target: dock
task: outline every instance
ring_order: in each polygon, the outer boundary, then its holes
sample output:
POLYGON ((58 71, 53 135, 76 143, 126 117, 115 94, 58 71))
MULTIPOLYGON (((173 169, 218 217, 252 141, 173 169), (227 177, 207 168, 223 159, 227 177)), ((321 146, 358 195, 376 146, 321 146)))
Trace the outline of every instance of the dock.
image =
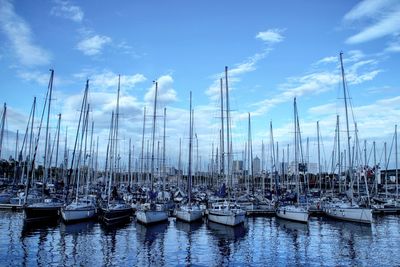
POLYGON ((256 209, 252 210, 246 210, 246 215, 249 216, 274 216, 275 214, 275 210, 273 209, 256 209))
POLYGON ((0 209, 3 209, 15 211, 21 211, 23 209, 23 205, 17 204, 0 204, 0 209))

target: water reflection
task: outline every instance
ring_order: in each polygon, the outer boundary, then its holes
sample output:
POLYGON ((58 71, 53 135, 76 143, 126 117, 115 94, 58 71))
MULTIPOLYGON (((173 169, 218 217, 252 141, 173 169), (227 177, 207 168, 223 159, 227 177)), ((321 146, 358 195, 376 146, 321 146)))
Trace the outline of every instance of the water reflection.
POLYGON ((233 227, 220 224, 208 221, 207 226, 216 243, 216 249, 218 253, 218 257, 215 259, 218 266, 224 266, 232 264, 232 256, 236 250, 238 246, 237 247, 237 242, 239 242, 245 237, 246 233, 246 229, 244 225, 245 224, 241 224, 233 227))
POLYGON ((189 236, 195 232, 196 231, 200 229, 203 224, 203 222, 202 221, 198 221, 190 223, 185 222, 180 220, 175 220, 175 226, 177 230, 187 233, 189 236))
POLYGON ((71 224, 67 224, 63 222, 60 223, 60 232, 63 234, 71 235, 82 234, 88 234, 93 231, 93 229, 96 223, 95 221, 86 221, 84 222, 79 222, 71 224))
POLYGON ((202 221, 198 221, 190 223, 185 222, 180 220, 175 220, 175 226, 178 231, 177 234, 177 241, 179 244, 179 250, 184 252, 184 264, 187 266, 191 266, 196 260, 196 254, 194 250, 199 248, 196 238, 196 233, 199 233, 200 229, 204 225, 202 221))
POLYGON ((277 218, 275 220, 277 225, 285 230, 286 230, 289 232, 307 232, 308 230, 308 223, 303 223, 277 218))
POLYGON ((245 224, 234 228, 210 222, 190 224, 172 219, 165 223, 147 226, 131 222, 115 227, 105 227, 97 222, 85 222, 74 224, 55 223, 51 224, 23 224, 23 213, 0 212, 0 258, 1 266, 46 266, 50 265, 61 266, 184 266, 192 265, 211 266, 264 266, 268 265, 283 266, 307 265, 320 266, 400 266, 400 258, 396 257, 400 252, 400 216, 387 216, 379 218, 371 225, 353 223, 313 217, 308 224, 300 224, 275 218, 248 218, 245 224))
POLYGON ((145 225, 138 223, 135 224, 137 236, 137 242, 142 245, 138 245, 136 255, 137 253, 138 265, 143 266, 161 266, 165 264, 164 247, 165 234, 167 230, 169 225, 169 221, 150 225, 145 225))

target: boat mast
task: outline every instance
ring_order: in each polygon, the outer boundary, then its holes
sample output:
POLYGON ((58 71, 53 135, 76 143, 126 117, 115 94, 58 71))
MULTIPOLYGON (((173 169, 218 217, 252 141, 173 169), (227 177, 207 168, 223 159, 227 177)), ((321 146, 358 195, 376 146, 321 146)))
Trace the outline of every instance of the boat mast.
POLYGON ((179 150, 178 165, 178 170, 177 185, 178 190, 180 185, 179 183, 181 178, 181 138, 179 138, 179 150))
POLYGON ((155 95, 154 99, 153 116, 152 135, 151 157, 151 180, 150 182, 151 186, 151 191, 153 191, 154 167, 154 154, 155 136, 156 118, 156 114, 157 114, 156 110, 157 106, 157 101, 158 83, 155 81, 154 80, 155 86, 155 95))
POLYGON ((251 171, 252 190, 252 194, 254 194, 255 185, 254 176, 253 156, 252 145, 251 127, 251 116, 249 112, 248 115, 248 146, 249 158, 248 156, 250 167, 249 171, 251 171))
POLYGON ((46 184, 48 177, 49 166, 47 166, 47 164, 48 158, 47 160, 48 154, 47 148, 48 146, 49 124, 50 116, 50 109, 51 105, 52 91, 54 75, 54 70, 52 69, 50 69, 51 73, 49 84, 49 96, 48 101, 47 120, 46 125, 45 142, 44 165, 44 173, 42 191, 44 193, 45 184, 46 184))
POLYGON ((230 192, 232 188, 231 165, 230 167, 231 156, 231 152, 230 135, 230 119, 229 114, 230 110, 229 109, 229 97, 228 76, 228 68, 229 67, 225 66, 225 78, 226 98, 226 116, 227 146, 227 174, 228 194, 228 195, 229 200, 231 197, 230 192))
POLYGON ((71 166, 68 172, 67 179, 67 188, 65 198, 65 202, 67 203, 69 191, 69 186, 71 179, 74 163, 77 145, 78 145, 78 141, 79 131, 83 117, 84 111, 86 107, 87 103, 87 98, 89 86, 89 80, 87 80, 83 99, 82 102, 81 110, 79 119, 78 124, 77 130, 75 138, 74 149, 72 155, 71 163, 70 167, 71 166))
POLYGON ((319 189, 321 193, 322 187, 321 175, 321 171, 320 154, 320 136, 319 121, 317 121, 317 135, 318 151, 318 173, 319 185, 319 189))
POLYGON ((162 193, 163 201, 165 201, 164 195, 165 189, 166 171, 165 159, 166 155, 165 156, 166 150, 166 108, 164 108, 164 117, 163 134, 163 148, 162 169, 163 175, 162 173, 163 181, 163 191, 162 193))
POLYGON ((294 150, 295 162, 295 173, 296 187, 297 203, 299 203, 299 187, 300 187, 299 183, 299 179, 298 152, 298 136, 297 113, 297 109, 296 98, 294 98, 294 127, 295 133, 294 137, 295 137, 294 143, 295 147, 294 150))
POLYGON ((143 184, 145 183, 144 174, 144 151, 145 129, 146 111, 146 107, 144 107, 143 123, 142 136, 141 156, 141 179, 143 184))
POLYGON ((2 145, 4 133, 5 123, 7 107, 6 103, 4 103, 3 112, 1 122, 0 139, 0 158, 1 160, 2 145))
POLYGON ((395 139, 394 138, 395 145, 394 150, 395 148, 395 153, 393 153, 397 156, 395 157, 396 163, 395 162, 396 169, 396 199, 400 198, 399 197, 399 183, 398 179, 399 179, 398 173, 398 169, 397 165, 398 163, 397 146, 397 123, 394 127, 394 131, 395 139))
POLYGON ((347 102, 347 98, 346 87, 344 69, 343 64, 343 60, 342 58, 343 52, 340 52, 340 58, 341 68, 342 80, 344 99, 345 108, 346 122, 347 144, 348 156, 348 162, 349 166, 348 167, 348 171, 350 179, 350 183, 351 197, 353 194, 353 173, 352 175, 353 168, 351 156, 350 136, 349 125, 348 113, 347 102))
POLYGON ((115 139, 114 156, 114 182, 116 182, 119 169, 118 170, 119 163, 118 138, 119 118, 119 109, 120 89, 120 74, 118 77, 118 85, 117 98, 117 102, 115 118, 115 134, 114 141, 115 139))
POLYGON ((59 113, 58 116, 57 134, 56 149, 56 158, 55 162, 56 172, 56 181, 58 181, 58 161, 59 145, 60 130, 61 118, 61 113, 59 113))
MULTIPOLYGON (((339 191, 341 194, 341 184, 342 160, 342 153, 340 149, 340 132, 339 115, 337 115, 337 124, 336 128, 337 132, 337 147, 338 151, 337 154, 338 158, 338 162, 339 168, 338 167, 339 187, 339 191)), ((346 191, 346 180, 345 178, 344 184, 344 188, 346 191)))
POLYGON ((189 207, 191 204, 191 198, 192 180, 192 151, 193 149, 192 144, 193 132, 192 109, 192 93, 190 90, 190 107, 189 126, 189 152, 188 175, 188 199, 189 207))
POLYGON ((221 128, 220 135, 221 143, 220 148, 221 164, 220 168, 221 170, 222 178, 224 178, 225 170, 225 163, 224 159, 225 155, 224 148, 224 115, 223 110, 224 106, 223 101, 223 80, 221 77, 220 81, 220 85, 221 111, 221 128))

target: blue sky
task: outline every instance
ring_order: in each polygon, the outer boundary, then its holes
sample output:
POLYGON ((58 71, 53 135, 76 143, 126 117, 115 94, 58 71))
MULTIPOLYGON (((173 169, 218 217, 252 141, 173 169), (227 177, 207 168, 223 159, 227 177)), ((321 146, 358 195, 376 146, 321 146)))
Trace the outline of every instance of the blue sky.
MULTIPOLYGON (((121 73, 121 154, 127 154, 127 140, 131 137, 136 148, 136 159, 140 148, 143 106, 151 110, 153 95, 152 80, 158 80, 160 85, 160 114, 163 107, 167 107, 167 153, 170 164, 176 163, 179 138, 183 139, 185 152, 187 150, 189 91, 193 91, 193 102, 195 113, 195 130, 199 139, 199 152, 205 165, 211 155, 211 145, 218 143, 219 78, 223 75, 224 67, 228 65, 230 72, 231 101, 235 157, 240 158, 247 136, 247 112, 252 114, 254 154, 260 155, 261 142, 269 143, 269 121, 273 123, 275 139, 282 147, 293 143, 293 98, 297 96, 302 136, 310 138, 311 161, 315 161, 316 149, 316 121, 320 121, 324 147, 324 161, 330 162, 337 113, 344 122, 342 89, 340 81, 339 52, 343 51, 346 76, 355 118, 358 124, 360 140, 367 140, 368 152, 375 139, 380 155, 384 141, 391 143, 395 125, 400 119, 400 95, 398 73, 400 45, 400 4, 397 0, 367 1, 241 1, 121 1, 116 2, 96 1, 19 1, 0 0, 0 100, 8 105, 6 153, 10 154, 16 130, 24 131, 34 95, 38 97, 38 109, 42 109, 50 67, 55 69, 54 96, 51 125, 55 127, 57 113, 62 113, 62 129, 68 128, 71 137, 77 124, 76 120, 86 78, 90 79, 91 118, 95 121, 95 136, 99 136, 101 143, 106 144, 109 121, 116 102, 117 75, 121 73)), ((104 144, 99 151, 106 150, 104 144)))

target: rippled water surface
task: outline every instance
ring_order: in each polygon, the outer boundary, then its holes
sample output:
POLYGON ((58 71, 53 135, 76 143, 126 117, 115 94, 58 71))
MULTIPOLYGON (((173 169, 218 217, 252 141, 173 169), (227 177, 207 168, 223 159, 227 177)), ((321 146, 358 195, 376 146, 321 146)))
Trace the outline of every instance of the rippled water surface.
POLYGON ((287 265, 330 266, 350 265, 357 266, 400 266, 400 216, 377 217, 371 226, 329 220, 322 218, 311 218, 308 225, 284 221, 274 217, 248 218, 245 225, 233 228, 209 222, 189 224, 170 219, 167 223, 146 227, 133 221, 114 228, 106 228, 96 222, 89 222, 67 225, 60 223, 52 225, 27 225, 23 223, 23 213, 0 211, 0 266, 69 266, 73 265, 92 266, 254 266, 283 266, 287 265))

